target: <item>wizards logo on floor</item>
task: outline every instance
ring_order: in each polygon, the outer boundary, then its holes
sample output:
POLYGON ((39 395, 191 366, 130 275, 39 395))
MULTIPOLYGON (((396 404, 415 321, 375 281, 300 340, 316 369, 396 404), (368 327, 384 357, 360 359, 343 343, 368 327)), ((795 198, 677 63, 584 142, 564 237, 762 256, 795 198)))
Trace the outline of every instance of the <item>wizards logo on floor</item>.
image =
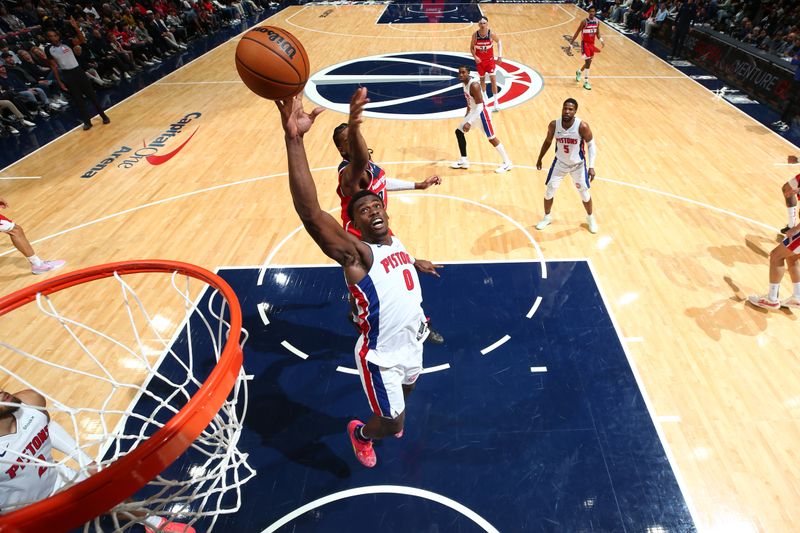
MULTIPOLYGON (((348 113, 350 100, 356 88, 362 86, 368 87, 370 103, 366 106, 364 114, 371 117, 393 119, 416 120, 457 118, 464 117, 465 105, 463 85, 458 78, 458 68, 464 64, 474 70, 474 59, 470 54, 453 52, 408 52, 377 55, 351 60, 328 67, 312 75, 306 86, 305 95, 316 104, 344 113, 348 113)), ((543 78, 531 68, 516 62, 505 59, 497 64, 496 73, 500 104, 503 109, 519 105, 537 95, 543 87, 543 78)))
POLYGON ((178 146, 166 153, 161 153, 172 138, 182 134, 192 121, 202 116, 201 112, 191 112, 172 124, 149 143, 142 141, 142 147, 136 150, 124 145, 96 164, 80 177, 85 178, 91 178, 108 166, 113 164, 119 168, 128 169, 132 168, 143 159, 152 165, 162 165, 178 154, 192 138, 198 130, 199 126, 182 142, 178 146))

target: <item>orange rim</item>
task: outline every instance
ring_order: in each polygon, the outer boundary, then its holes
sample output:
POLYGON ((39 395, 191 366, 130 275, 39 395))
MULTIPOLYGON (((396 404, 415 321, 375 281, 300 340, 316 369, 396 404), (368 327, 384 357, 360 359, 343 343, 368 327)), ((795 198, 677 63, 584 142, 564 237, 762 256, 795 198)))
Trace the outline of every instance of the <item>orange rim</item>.
POLYGON ((24 532, 51 531, 56 523, 58 530, 71 530, 104 513, 138 491, 179 457, 197 438, 215 416, 233 388, 242 365, 243 356, 240 344, 242 317, 239 302, 232 288, 221 278, 208 270, 187 263, 163 260, 141 260, 105 264, 68 273, 43 281, 0 298, 0 317, 11 311, 35 300, 37 292, 46 295, 77 285, 112 276, 116 272, 120 274, 177 272, 203 281, 218 290, 227 300, 230 311, 230 328, 226 344, 215 367, 200 388, 189 401, 169 422, 130 453, 114 462, 100 472, 73 486, 46 499, 0 517, 0 532, 24 532))

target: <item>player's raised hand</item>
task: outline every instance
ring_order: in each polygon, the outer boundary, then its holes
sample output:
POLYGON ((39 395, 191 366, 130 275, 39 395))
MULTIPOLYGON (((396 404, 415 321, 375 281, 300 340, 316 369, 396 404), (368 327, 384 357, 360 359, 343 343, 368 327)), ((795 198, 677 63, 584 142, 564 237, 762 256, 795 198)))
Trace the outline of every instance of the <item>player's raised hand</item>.
POLYGON ((443 268, 443 265, 433 263, 427 260, 421 259, 415 259, 414 266, 417 271, 425 273, 432 275, 436 277, 440 277, 440 276, 436 269, 443 268))
POLYGON ((317 116, 324 111, 324 107, 316 107, 310 114, 305 112, 303 108, 302 99, 302 95, 296 95, 288 100, 278 101, 275 102, 281 114, 282 125, 287 137, 292 138, 302 137, 310 128, 317 116))
POLYGON ((427 178, 423 181, 415 183, 415 188, 422 190, 426 189, 434 185, 439 185, 442 181, 439 176, 435 175, 427 178))
POLYGON ((351 99, 349 119, 348 125, 351 127, 360 125, 363 121, 363 111, 366 104, 370 101, 367 97, 367 87, 359 87, 354 93, 351 99))

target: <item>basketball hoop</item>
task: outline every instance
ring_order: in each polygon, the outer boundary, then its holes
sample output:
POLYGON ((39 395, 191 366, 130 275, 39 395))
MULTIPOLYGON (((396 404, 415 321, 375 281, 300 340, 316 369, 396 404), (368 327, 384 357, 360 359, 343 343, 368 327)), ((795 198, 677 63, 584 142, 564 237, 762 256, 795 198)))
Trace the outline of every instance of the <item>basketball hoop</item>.
MULTIPOLYGON (((57 349, 42 348, 43 356, 0 339, 0 370, 25 388, 33 388, 47 398, 47 410, 53 419, 68 417, 77 445, 92 457, 97 466, 78 465, 84 481, 72 480, 50 497, 0 516, 0 532, 24 532, 73 529, 87 522, 85 529, 103 530, 103 520, 112 522, 114 529, 126 529, 152 515, 190 523, 208 517, 202 529, 210 532, 219 514, 236 512, 241 504, 240 487, 256 474, 237 447, 247 406, 247 378, 242 367, 244 341, 241 310, 235 292, 222 278, 200 267, 175 261, 147 260, 106 264, 64 274, 0 298, 0 317, 36 301, 41 319, 49 326, 54 319, 58 326, 52 334, 74 342, 54 340, 57 349), (125 310, 121 317, 99 312, 100 319, 119 327, 103 332, 86 319, 81 322, 56 309, 71 306, 82 296, 108 299, 108 285, 122 293, 122 301, 108 304, 125 310), (50 373, 68 373, 55 379, 64 384, 86 380, 88 389, 79 401, 59 399, 60 386, 48 391, 36 386, 31 367, 39 365, 50 373), (151 296, 161 312, 160 300, 175 301, 169 338, 163 335, 158 315, 147 311, 147 296, 151 296), (201 458, 173 480, 165 471, 183 453, 201 458), (89 439, 79 427, 84 420, 100 433, 89 439), (71 288, 79 294, 56 303, 56 294, 71 288), (121 374, 112 368, 123 356, 128 365, 121 374), (215 360, 203 349, 211 343, 215 360), (127 407, 113 408, 114 402, 126 401, 127 407), (144 377, 137 382, 128 376, 138 373, 144 377), (63 365, 62 360, 77 360, 74 366, 63 365), (141 404, 154 408, 142 415, 141 404), (204 379, 194 374, 209 371, 204 379), (99 391, 107 389, 112 391, 104 397, 99 391), (167 281, 174 291, 163 290, 167 281)), ((73 456, 47 465, 54 468, 77 464, 73 456)))

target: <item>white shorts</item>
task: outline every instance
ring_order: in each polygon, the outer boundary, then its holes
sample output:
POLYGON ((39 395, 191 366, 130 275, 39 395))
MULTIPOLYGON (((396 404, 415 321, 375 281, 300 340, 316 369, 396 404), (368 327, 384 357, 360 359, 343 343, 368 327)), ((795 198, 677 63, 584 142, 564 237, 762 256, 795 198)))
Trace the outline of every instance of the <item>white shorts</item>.
POLYGON ((569 165, 556 158, 553 162, 551 166, 545 183, 553 189, 557 189, 566 175, 570 175, 575 186, 578 191, 582 192, 590 189, 590 183, 585 160, 573 165, 569 165))
POLYGON ((0 215, 0 232, 9 232, 14 229, 15 225, 13 221, 2 215, 0 215))
POLYGON ((399 357, 393 353, 394 366, 384 367, 370 361, 380 359, 379 355, 373 350, 362 350, 363 342, 362 336, 356 345, 355 359, 363 387, 372 411, 378 416, 395 419, 405 410, 404 396, 402 386, 414 384, 422 370, 423 360, 423 346, 421 342, 410 344, 399 357))
MULTIPOLYGON (((472 131, 473 127, 479 120, 484 133, 489 140, 493 139, 496 137, 491 120, 491 114, 484 104, 482 112, 475 117, 470 123, 470 131, 472 131)), ((459 128, 463 133, 464 127, 468 122, 465 116, 459 125, 459 128)))

